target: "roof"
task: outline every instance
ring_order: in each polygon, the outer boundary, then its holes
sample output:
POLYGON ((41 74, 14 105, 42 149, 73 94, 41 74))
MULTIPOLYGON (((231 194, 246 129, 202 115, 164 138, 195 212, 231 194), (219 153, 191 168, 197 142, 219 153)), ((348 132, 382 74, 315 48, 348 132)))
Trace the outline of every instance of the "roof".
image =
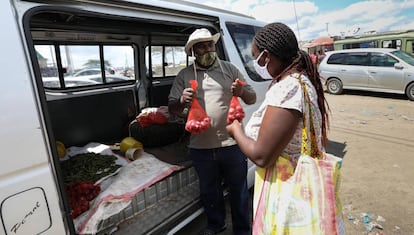
POLYGON ((389 48, 356 48, 354 49, 350 49, 338 50, 326 52, 327 53, 338 53, 355 52, 389 52, 398 50, 399 49, 389 48))
POLYGON ((319 46, 333 45, 334 39, 329 37, 321 37, 316 39, 315 39, 310 42, 304 44, 303 47, 308 48, 319 46))

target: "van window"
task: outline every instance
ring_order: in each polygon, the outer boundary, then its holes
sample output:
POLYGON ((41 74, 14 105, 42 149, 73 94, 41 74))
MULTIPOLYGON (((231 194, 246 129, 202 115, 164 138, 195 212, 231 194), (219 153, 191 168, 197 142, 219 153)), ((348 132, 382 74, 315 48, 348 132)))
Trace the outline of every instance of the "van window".
POLYGON ((152 77, 157 78, 162 78, 176 76, 180 70, 186 67, 188 63, 187 62, 187 56, 184 49, 184 46, 169 46, 163 45, 165 46, 147 46, 145 50, 146 56, 145 54, 146 62, 146 66, 148 69, 151 62, 152 72, 152 77), (149 54, 149 49, 151 49, 151 58, 149 58, 150 52, 149 54), (151 61, 148 60, 151 59, 151 61))
POLYGON ((414 55, 414 41, 412 40, 408 40, 406 41, 405 50, 406 52, 411 54, 414 55))
POLYGON ((135 79, 134 64, 134 48, 130 45, 80 45, 51 44, 47 45, 35 45, 36 52, 41 73, 43 84, 45 88, 62 89, 86 86, 100 85, 110 83, 132 81, 135 79))
POLYGON ((401 47, 401 41, 400 39, 397 39, 393 40, 386 40, 382 41, 382 48, 390 48, 399 49, 400 51, 401 47))
POLYGON ((395 59, 390 56, 383 53, 371 53, 371 66, 389 67, 393 67, 395 63, 398 63, 398 60, 395 59))
POLYGON ((346 49, 361 48, 377 48, 378 46, 378 41, 376 40, 372 40, 374 41, 359 42, 353 43, 349 43, 343 44, 342 49, 346 49))
POLYGON ((255 71, 253 64, 253 59, 251 52, 251 44, 253 39, 255 35, 260 29, 260 27, 255 26, 236 23, 231 22, 227 22, 226 25, 229 31, 233 41, 236 46, 239 55, 249 76, 256 81, 264 81, 255 71))

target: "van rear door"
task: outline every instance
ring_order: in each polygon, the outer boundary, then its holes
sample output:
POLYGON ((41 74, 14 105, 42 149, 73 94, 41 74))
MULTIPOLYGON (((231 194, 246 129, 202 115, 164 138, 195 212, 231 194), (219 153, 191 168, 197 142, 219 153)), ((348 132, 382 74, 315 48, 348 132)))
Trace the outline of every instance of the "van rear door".
POLYGON ((0 10, 2 17, 2 23, 0 29, 2 37, 0 48, 2 54, 0 58, 3 69, 0 81, 0 109, 2 113, 0 120, 0 145, 2 160, 0 167, 0 192, 2 225, 4 230, 1 234, 66 234, 64 220, 58 194, 52 171, 53 165, 50 161, 51 150, 47 147, 49 143, 45 135, 45 126, 42 121, 43 113, 39 112, 39 104, 34 86, 30 60, 26 59, 28 54, 23 43, 22 35, 17 26, 22 21, 15 21, 17 9, 13 9, 10 1, 0 1, 0 10))

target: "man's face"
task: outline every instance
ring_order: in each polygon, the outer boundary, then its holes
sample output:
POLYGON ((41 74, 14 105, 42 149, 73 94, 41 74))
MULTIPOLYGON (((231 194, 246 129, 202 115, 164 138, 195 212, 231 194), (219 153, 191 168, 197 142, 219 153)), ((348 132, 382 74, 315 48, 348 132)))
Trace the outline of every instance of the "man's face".
POLYGON ((205 54, 205 53, 212 52, 216 51, 215 44, 213 40, 209 41, 201 42, 194 44, 193 48, 195 55, 201 56, 205 54))

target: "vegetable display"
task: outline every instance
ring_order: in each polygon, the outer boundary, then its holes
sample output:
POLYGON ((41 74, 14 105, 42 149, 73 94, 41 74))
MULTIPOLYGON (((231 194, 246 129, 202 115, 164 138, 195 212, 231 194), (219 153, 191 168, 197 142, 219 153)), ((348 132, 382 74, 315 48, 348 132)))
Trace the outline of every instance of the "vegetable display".
POLYGON ((95 198, 100 193, 101 189, 99 184, 95 185, 90 181, 84 181, 68 185, 66 188, 67 193, 69 202, 71 208, 71 212, 72 218, 76 218, 81 214, 89 209, 89 202, 95 198))
POLYGON ((71 209, 72 218, 76 218, 81 214, 89 209, 89 202, 98 196, 101 190, 100 184, 95 184, 98 180, 115 172, 115 171, 122 166, 115 164, 117 157, 113 155, 104 155, 96 153, 81 153, 83 154, 78 154, 71 157, 67 160, 61 162, 61 167, 63 174, 63 179, 66 186, 66 191, 71 209))
POLYGON ((86 181, 90 181, 95 182, 102 178, 115 172, 115 171, 122 166, 116 164, 115 161, 117 158, 113 155, 105 155, 94 153, 85 153, 81 154, 78 154, 69 158, 68 160, 61 162, 61 168, 63 172, 63 178, 66 185, 79 182, 86 181))

